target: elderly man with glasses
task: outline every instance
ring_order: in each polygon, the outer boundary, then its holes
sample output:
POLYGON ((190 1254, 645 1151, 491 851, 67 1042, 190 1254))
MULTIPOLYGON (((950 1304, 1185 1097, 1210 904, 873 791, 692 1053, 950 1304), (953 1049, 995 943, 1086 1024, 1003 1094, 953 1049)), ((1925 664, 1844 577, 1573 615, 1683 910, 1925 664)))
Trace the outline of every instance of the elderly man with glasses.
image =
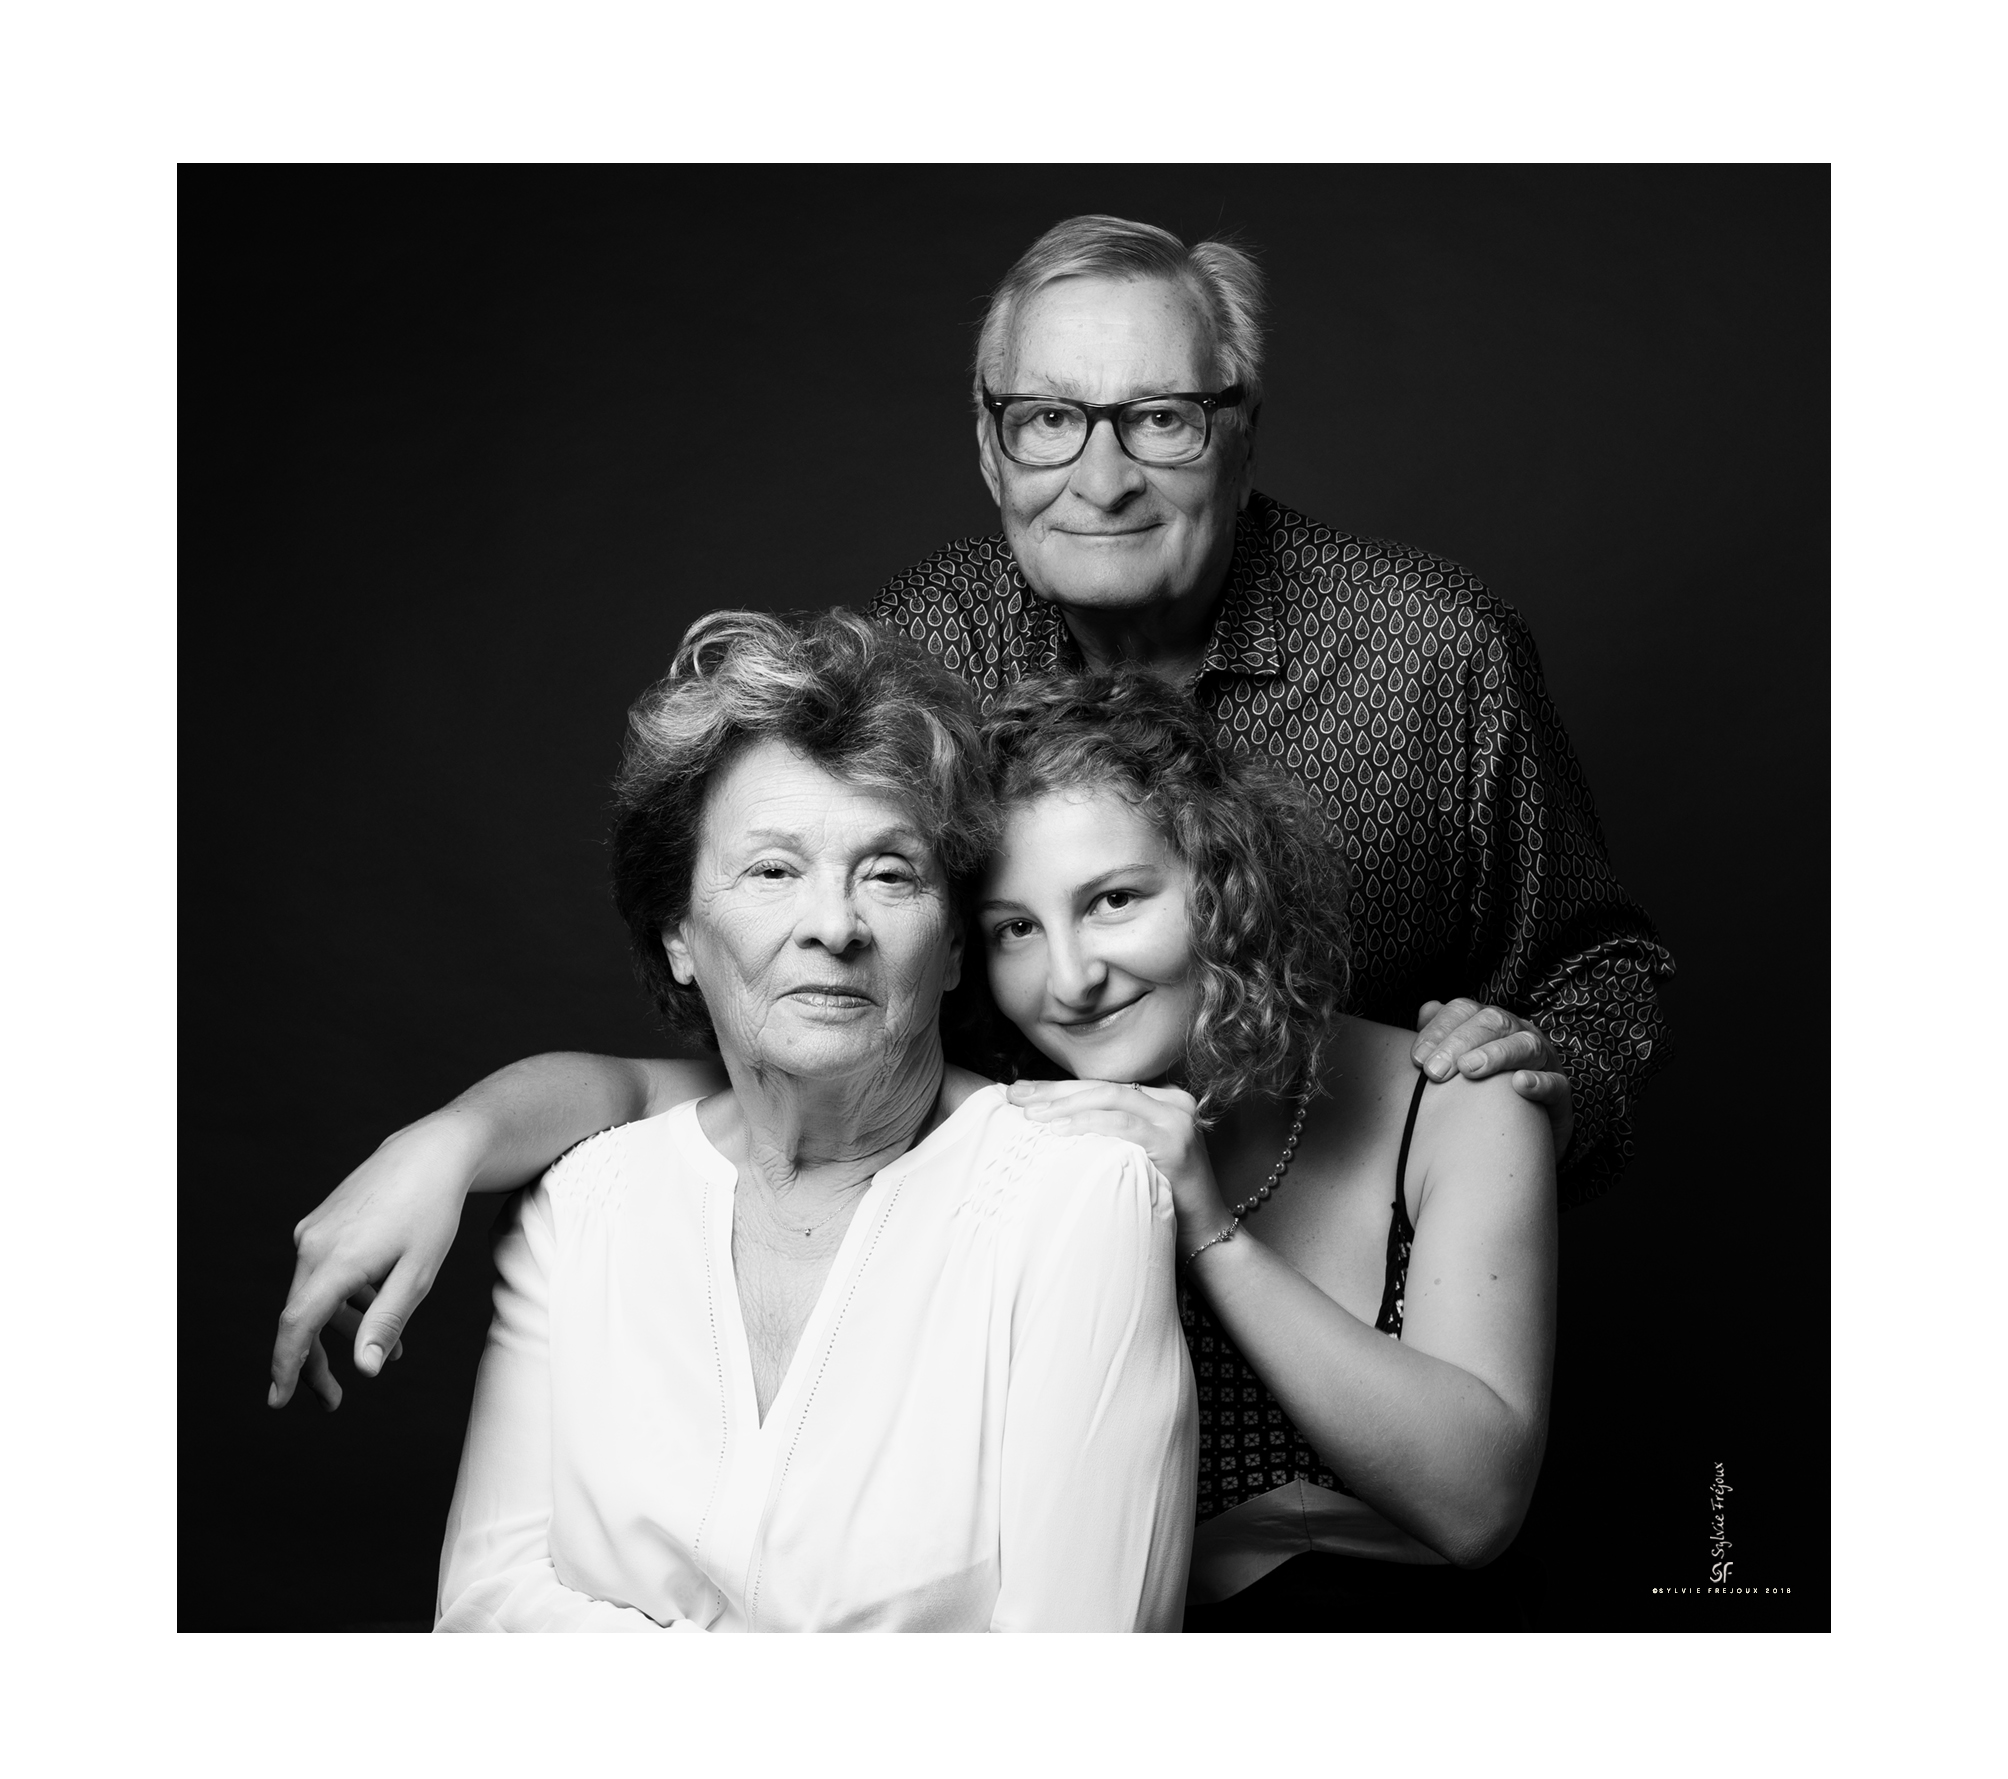
POLYGON ((1165 230, 1113 217, 1081 216, 1059 223, 1031 246, 994 291, 979 337, 975 388, 980 468, 1003 517, 1003 536, 955 544, 901 575, 878 596, 872 615, 913 634, 986 693, 1029 672, 1137 659, 1184 686, 1237 745, 1271 754, 1309 784, 1333 816, 1352 868, 1356 1012, 1392 1023, 1421 1023, 1414 1057, 1435 1078, 1504 1073, 1554 1118, 1565 1203, 1604 1191, 1629 1152, 1630 1100, 1664 1054, 1665 1026, 1655 986, 1673 962, 1610 868, 1585 778, 1547 694, 1526 625, 1464 569, 1422 551, 1333 531, 1253 489, 1262 384, 1263 280, 1252 258, 1226 241, 1186 246, 1165 230))

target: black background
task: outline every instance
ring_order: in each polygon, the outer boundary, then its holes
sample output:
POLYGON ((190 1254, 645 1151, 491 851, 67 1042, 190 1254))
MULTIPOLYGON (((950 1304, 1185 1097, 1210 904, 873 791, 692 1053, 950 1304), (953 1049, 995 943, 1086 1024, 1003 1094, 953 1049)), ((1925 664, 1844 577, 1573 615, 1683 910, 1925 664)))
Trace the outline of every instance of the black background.
POLYGON ((1611 1196, 1566 1216, 1555 1428, 1525 1547, 1551 1628, 1825 1628, 1829 1611, 1827 956, 1827 176, 1825 168, 780 168, 184 170, 181 183, 183 769, 180 1336, 180 1621, 184 1629, 313 1629, 425 1623, 485 1316, 492 1198, 472 1201, 453 1257, 384 1381, 354 1380, 340 1413, 263 1407, 269 1346, 291 1269, 290 1227, 387 1133, 512 1057, 543 1049, 659 1050, 605 892, 601 829, 625 708, 705 608, 863 603, 888 576, 952 538, 997 529, 975 463, 966 366, 987 289, 1038 231, 1068 213, 1106 209, 1196 236, 1228 228, 1259 249, 1272 282, 1273 339, 1256 483, 1317 520, 1426 547, 1469 565, 1529 619, 1625 883, 1654 915, 1682 970, 1666 992, 1677 1054, 1639 1109, 1640 1155, 1611 1196), (1708 1586, 1709 1483, 1724 1464, 1735 1584, 1790 1593, 1657 1595, 1708 1586))

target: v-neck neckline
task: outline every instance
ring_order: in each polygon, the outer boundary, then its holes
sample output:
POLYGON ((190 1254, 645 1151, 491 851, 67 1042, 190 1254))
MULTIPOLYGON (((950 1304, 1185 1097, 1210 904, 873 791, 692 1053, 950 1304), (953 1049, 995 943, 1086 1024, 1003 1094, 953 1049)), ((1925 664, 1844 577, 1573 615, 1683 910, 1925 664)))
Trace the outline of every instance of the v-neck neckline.
POLYGON ((922 1139, 876 1172, 865 1188, 829 1266, 763 1419, 760 1413, 744 1307, 732 1253, 733 1213, 741 1170, 707 1136, 697 1113, 701 1100, 687 1102, 688 1132, 708 1163, 706 1171, 712 1214, 706 1217, 713 1275, 720 1281, 717 1320, 725 1350, 731 1421, 744 1429, 755 1448, 772 1445, 776 1428, 793 1420, 807 1403, 796 1400, 806 1387, 799 1381, 808 1364, 805 1355, 824 1352, 833 1336, 841 1285, 855 1278, 870 1238, 867 1232, 880 1223, 888 1194, 962 1119, 976 1101, 1005 1090, 994 1084, 970 1094, 922 1139))

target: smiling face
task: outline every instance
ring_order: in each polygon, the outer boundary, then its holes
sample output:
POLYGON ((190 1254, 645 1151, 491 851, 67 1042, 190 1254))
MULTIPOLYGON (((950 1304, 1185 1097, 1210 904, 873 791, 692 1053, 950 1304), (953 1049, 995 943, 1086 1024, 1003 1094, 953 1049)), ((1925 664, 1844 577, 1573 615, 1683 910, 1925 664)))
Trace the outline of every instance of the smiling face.
POLYGON ((827 1079, 888 1069, 935 1042, 940 998, 959 976, 961 944, 945 880, 931 848, 902 807, 880 794, 847 784, 783 743, 768 740, 750 746, 723 773, 707 795, 688 914, 662 936, 673 974, 701 990, 725 1061, 797 1077, 827 1079))
POLYGON ((1043 1054, 1079 1078, 1153 1082, 1175 1069, 1183 1055, 1196 1004, 1196 974, 1187 913, 1190 870, 1153 826, 1114 791, 1087 788, 1049 792, 1008 812, 999 857, 985 879, 977 916, 997 1007, 1043 1054))
MULTIPOLYGON (((1030 587, 1060 604, 1116 612, 1186 601, 1206 603, 1223 587, 1231 558, 1235 519, 1252 488, 1252 456, 1245 428, 1216 417, 1207 451, 1191 464, 1168 468, 1140 466, 1123 452, 1110 425, 1095 426, 1083 455, 1069 466, 1031 469, 1004 458, 987 414, 979 422, 979 452, 985 480, 1000 509, 1005 535, 1030 587)), ((1016 316, 993 393, 1056 395, 1101 405, 1165 393, 1216 392, 1207 324, 1189 293, 1168 281, 1079 277, 1059 280, 1026 300, 1016 316)))

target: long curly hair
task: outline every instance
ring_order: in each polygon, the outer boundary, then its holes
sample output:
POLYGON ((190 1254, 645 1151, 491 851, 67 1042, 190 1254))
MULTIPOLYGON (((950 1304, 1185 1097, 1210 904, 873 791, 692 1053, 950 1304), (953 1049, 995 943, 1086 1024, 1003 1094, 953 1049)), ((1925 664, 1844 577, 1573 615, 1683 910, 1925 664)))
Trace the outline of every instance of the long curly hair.
MULTIPOLYGON (((1198 990, 1182 1073, 1204 1123, 1250 1095, 1316 1091, 1335 1021, 1351 986, 1346 870, 1321 808, 1289 772, 1267 760, 1224 748, 1192 701, 1143 668, 1124 666, 1109 671, 1028 678, 998 696, 981 730, 984 754, 1001 819, 1013 806, 1062 789, 1107 789, 1122 797, 1159 832, 1191 872, 1188 916, 1198 990)), ((955 1049, 975 1066, 1006 1079, 1051 1068, 991 1007, 978 970, 948 1018, 955 1049)))

